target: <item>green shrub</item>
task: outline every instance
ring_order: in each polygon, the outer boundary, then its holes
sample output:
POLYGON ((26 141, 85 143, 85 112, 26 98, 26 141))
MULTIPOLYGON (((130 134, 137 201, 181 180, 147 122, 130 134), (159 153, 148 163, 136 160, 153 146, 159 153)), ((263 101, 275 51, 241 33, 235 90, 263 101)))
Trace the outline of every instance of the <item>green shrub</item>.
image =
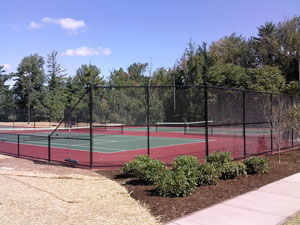
POLYGON ((162 174, 167 170, 167 166, 161 161, 154 159, 149 160, 151 161, 147 161, 141 162, 134 173, 138 178, 139 179, 143 181, 153 182, 158 179, 160 179, 161 174, 162 174))
POLYGON ((234 179, 234 178, 239 176, 243 176, 247 175, 246 169, 246 165, 244 163, 240 162, 228 162, 224 164, 221 171, 221 175, 220 178, 223 179, 234 179))
POLYGON ((172 165, 175 170, 181 168, 185 170, 186 169, 198 169, 200 165, 199 160, 195 157, 194 156, 182 155, 177 157, 173 160, 172 165))
POLYGON ((123 174, 133 173, 139 180, 148 182, 152 182, 156 179, 159 179, 160 175, 161 174, 167 169, 166 164, 161 161, 154 159, 152 159, 148 156, 142 155, 144 156, 139 156, 135 157, 135 159, 125 164, 125 165, 122 169, 123 174))
POLYGON ((260 174, 269 173, 270 171, 269 163, 269 159, 265 157, 251 157, 251 158, 244 160, 244 164, 246 165, 246 169, 248 174, 260 174))
POLYGON ((203 163, 205 164, 201 164, 199 170, 199 175, 198 184, 201 185, 214 185, 218 184, 219 176, 219 172, 214 165, 207 163, 203 163))
POLYGON ((126 174, 130 173, 134 173, 142 162, 148 162, 152 159, 148 156, 146 155, 143 155, 135 157, 135 159, 126 163, 124 167, 122 169, 122 173, 126 174))
POLYGON ((204 158, 205 162, 209 163, 215 166, 217 170, 221 171, 222 170, 222 166, 226 163, 231 162, 233 160, 230 152, 222 152, 218 150, 219 151, 213 152, 215 153, 210 154, 206 157, 204 158))
POLYGON ((189 184, 191 187, 192 188, 196 187, 198 183, 199 171, 200 164, 198 159, 196 157, 192 156, 182 155, 184 156, 179 156, 174 159, 172 163, 174 170, 181 170, 184 172, 189 184))
POLYGON ((185 196, 190 194, 194 188, 190 185, 188 178, 186 176, 184 171, 180 169, 176 170, 171 170, 168 169, 161 175, 160 179, 156 180, 154 183, 157 192, 159 196, 166 197, 178 197, 185 196))

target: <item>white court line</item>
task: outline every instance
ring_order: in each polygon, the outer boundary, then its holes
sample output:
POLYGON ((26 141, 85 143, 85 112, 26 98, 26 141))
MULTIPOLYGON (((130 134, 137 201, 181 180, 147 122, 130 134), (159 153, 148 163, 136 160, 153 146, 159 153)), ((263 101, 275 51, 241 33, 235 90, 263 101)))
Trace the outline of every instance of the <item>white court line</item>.
MULTIPOLYGON (((205 142, 205 140, 200 139, 203 141, 197 142, 181 143, 180 144, 164 145, 153 147, 151 147, 151 149, 164 147, 173 146, 184 145, 191 144, 200 143, 198 144, 205 142)), ((140 150, 143 148, 133 149, 128 149, 130 150, 124 149, 115 149, 111 148, 99 147, 93 147, 93 149, 101 149, 116 150, 119 152, 126 151, 131 151, 140 150)), ((215 139, 211 139, 208 141, 216 141, 215 139)), ((105 152, 100 152, 103 153, 109 154, 105 152)), ((110 153, 112 152, 108 152, 110 153)))
MULTIPOLYGON (((88 148, 89 144, 80 145, 76 145, 67 143, 68 144, 54 143, 52 141, 51 147, 57 147, 57 145, 62 146, 66 149, 71 149, 74 147, 80 146, 84 147, 87 146, 88 148), (70 148, 71 146, 72 148, 70 148)), ((45 147, 49 146, 48 145, 48 143, 35 141, 27 141, 23 143, 19 143, 22 144, 35 145, 45 147), (27 143, 27 142, 31 142, 32 143, 27 143), (39 144, 41 145, 38 145, 39 144)), ((77 149, 80 150, 82 149, 77 149)), ((94 146, 93 148, 95 148, 94 146)))
POLYGON ((118 141, 114 140, 109 141, 111 140, 105 140, 101 141, 101 140, 97 142, 93 142, 96 143, 106 143, 121 142, 126 141, 130 141, 134 140, 132 141, 139 140, 147 140, 147 138, 137 138, 133 139, 121 140, 116 140, 118 141))
MULTIPOLYGON (((147 140, 147 137, 143 137, 145 138, 137 138, 125 140, 110 141, 106 141, 102 142, 103 141, 93 142, 93 144, 106 144, 119 142, 136 141, 143 140, 147 140)), ((202 141, 199 142, 199 139, 191 139, 185 138, 185 140, 192 140, 194 141, 187 142, 183 142, 171 145, 163 145, 159 147, 169 146, 172 146, 185 144, 200 143, 204 142, 202 141)), ((150 140, 151 142, 151 139, 156 140, 172 140, 170 141, 178 140, 178 138, 169 138, 159 137, 150 138, 150 140)), ((89 146, 89 144, 85 144, 87 143, 83 144, 77 144, 72 146, 89 146)), ((92 148, 99 149, 112 149, 110 148, 98 147, 94 147, 92 148)), ((118 149, 114 149, 112 150, 116 150, 118 149)), ((201 138, 200 140, 202 140, 201 138)))
MULTIPOLYGON (((101 141, 101 140, 98 142, 93 142, 96 143, 110 143, 119 142, 128 141, 143 140, 147 140, 147 137, 143 137, 145 138, 138 138, 130 139, 130 138, 126 140, 111 140, 113 141, 107 140, 101 141)), ((159 140, 172 140, 170 141, 178 140, 178 138, 173 138, 157 137, 150 137, 150 141, 151 139, 156 140, 154 139, 159 140)), ((200 139, 190 138, 179 138, 181 139, 195 141, 195 144, 200 139), (194 140, 198 140, 196 141, 194 140)), ((128 137, 130 137, 129 135, 128 137)))
MULTIPOLYGON (((117 150, 117 152, 130 151, 134 151, 144 149, 142 148, 134 149, 115 149, 111 148, 99 147, 93 147, 93 149, 101 149, 99 150, 103 149, 112 150, 117 150)), ((175 146, 182 145, 193 144, 198 143, 202 143, 205 141, 200 141, 202 142, 186 143, 177 144, 169 145, 163 145, 155 147, 151 147, 151 149, 164 147, 175 146)), ((115 152, 100 152, 103 153, 107 153, 105 154, 113 153, 115 152)), ((144 148, 145 150, 147 147, 144 148)))
MULTIPOLYGON (((110 143, 122 142, 126 141, 130 141, 143 140, 147 140, 147 138, 143 139, 136 139, 122 140, 118 141, 104 142, 92 142, 95 144, 110 143)), ((191 142, 183 143, 173 144, 176 145, 186 144, 193 143, 201 143, 203 142, 196 141, 195 142, 191 142)), ((75 145, 78 146, 84 146, 87 144, 77 144, 79 145, 75 145)), ((171 140, 170 138, 169 140, 171 140)), ((174 140, 173 138, 172 140, 174 140)), ((95 148, 97 148, 96 146, 95 148)))
MULTIPOLYGON (((133 141, 137 141, 141 140, 145 141, 148 139, 144 138, 146 139, 135 139, 123 140, 115 141, 101 142, 102 141, 98 142, 94 142, 92 143, 99 144, 104 144, 115 143, 124 142, 133 141)), ((195 141, 193 142, 187 142, 190 143, 196 143, 199 141, 195 141)), ((157 140, 159 140, 158 138, 157 140)), ((169 140, 171 140, 170 138, 169 140)), ((180 142, 179 144, 181 144, 180 142)))
MULTIPOLYGON (((143 148, 133 149, 117 149, 101 147, 94 147, 93 145, 93 149, 99 149, 116 150, 116 152, 130 151, 139 150, 143 148)), ((71 148, 68 147, 72 147, 71 149, 75 148, 78 146, 85 147, 89 147, 89 145, 73 145, 65 144, 56 143, 52 145, 54 146, 52 147, 56 147, 55 145, 65 146, 64 147, 65 149, 69 149, 71 148)), ((172 146, 182 145, 198 143, 202 143, 205 141, 200 141, 202 142, 196 142, 184 143, 169 145, 163 145, 155 147, 151 147, 151 149, 156 148, 172 146)), ((44 142, 40 142, 28 141, 30 142, 34 142, 30 145, 36 145, 36 143, 45 144, 44 142)), ((113 152, 100 152, 103 153, 107 154, 111 153, 115 153, 113 152)), ((39 145, 37 146, 47 147, 47 145, 39 145)), ((81 150, 83 149, 79 149, 77 150, 81 150)))

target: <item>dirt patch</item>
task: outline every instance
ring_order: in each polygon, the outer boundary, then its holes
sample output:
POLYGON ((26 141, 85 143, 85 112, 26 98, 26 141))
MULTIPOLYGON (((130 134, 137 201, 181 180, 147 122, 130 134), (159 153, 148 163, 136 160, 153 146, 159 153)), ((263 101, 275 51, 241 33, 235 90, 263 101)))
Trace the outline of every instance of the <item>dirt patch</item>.
POLYGON ((196 211, 247 192, 258 188, 262 186, 293 174, 300 172, 300 150, 294 150, 292 151, 284 152, 281 156, 281 163, 279 164, 277 159, 277 155, 270 155, 266 156, 270 159, 271 170, 270 174, 264 175, 249 175, 245 178, 241 178, 232 180, 221 180, 218 186, 202 186, 195 189, 191 195, 183 198, 163 198, 157 196, 153 186, 142 184, 132 177, 127 177, 122 175, 119 170, 99 170, 98 173, 107 177, 117 182, 127 188, 128 192, 130 192, 132 197, 141 202, 145 203, 149 208, 153 215, 161 218, 161 221, 165 222, 196 211))
POLYGON ((44 163, 4 156, 0 156, 0 224, 105 224, 160 224, 149 212, 149 211, 130 196, 126 189, 115 182, 89 170, 83 169, 65 167, 60 165, 44 163))

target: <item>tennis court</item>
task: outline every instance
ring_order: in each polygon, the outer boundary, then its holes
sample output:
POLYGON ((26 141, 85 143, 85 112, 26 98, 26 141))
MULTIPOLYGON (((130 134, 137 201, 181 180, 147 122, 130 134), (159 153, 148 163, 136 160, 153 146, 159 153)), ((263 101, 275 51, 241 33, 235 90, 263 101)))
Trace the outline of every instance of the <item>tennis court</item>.
MULTIPOLYGON (((215 87, 191 86, 131 86, 101 86, 87 89, 73 106, 65 108, 64 113, 51 115, 44 112, 35 111, 30 116, 32 120, 30 126, 27 121, 29 117, 27 110, 19 110, 7 114, 0 122, 0 152, 39 159, 62 162, 69 158, 75 159, 86 166, 117 166, 122 165, 139 155, 148 155, 153 158, 169 163, 176 157, 180 155, 192 155, 201 160, 206 156, 218 150, 223 151, 230 151, 234 159, 271 152, 277 149, 278 134, 270 129, 270 125, 266 118, 269 111, 262 103, 266 101, 276 105, 276 98, 270 98, 269 94, 248 92, 244 90, 229 90, 215 87)), ((300 143, 300 135, 291 129, 286 129, 282 134, 282 148, 293 147, 300 143)), ((291 98, 286 98, 285 102, 289 105, 291 98)))
MULTIPOLYGON (((114 153, 118 152, 138 150, 143 149, 147 146, 147 136, 121 135, 113 135, 93 134, 93 152, 110 153, 114 153)), ((51 147, 56 148, 71 149, 73 150, 90 151, 89 133, 84 133, 86 129, 79 128, 74 132, 73 130, 65 129, 63 131, 59 131, 55 132, 51 139, 51 147), (80 131, 82 133, 77 133, 80 131)), ((44 130, 37 129, 31 130, 22 129, 18 129, 14 131, 20 134, 20 143, 30 145, 48 147, 48 136, 52 133, 48 132, 40 132, 44 130), (27 131, 28 132, 30 131, 35 133, 23 133, 27 131)), ((151 148, 167 147, 168 146, 185 145, 195 143, 201 143, 205 141, 204 139, 195 138, 159 137, 151 137, 150 142, 151 148)), ((10 143, 17 143, 17 138, 16 134, 6 133, 8 134, 2 134, 0 141, 4 141, 10 143)))
MULTIPOLYGON (((60 128, 56 130, 49 128, 16 128, 2 127, 1 132, 0 141, 8 143, 18 143, 18 137, 21 144, 46 147, 49 146, 48 136, 50 136, 51 146, 53 148, 78 150, 81 151, 90 151, 90 127, 60 128)), ((146 149, 148 144, 148 139, 147 135, 148 127, 144 126, 129 126, 125 127, 121 124, 110 126, 97 126, 93 127, 93 151, 101 153, 114 153, 146 149)), ((150 135, 149 142, 150 148, 157 148, 181 146, 185 147, 190 144, 199 144, 205 142, 205 127, 199 127, 203 126, 203 122, 195 122, 191 123, 160 123, 155 126, 149 126, 150 135)), ((237 136, 242 135, 242 128, 226 128, 209 126, 209 141, 219 141, 217 137, 230 138, 232 135, 237 136)), ((268 129, 247 129, 247 135, 256 136, 267 136, 270 134, 268 129)))

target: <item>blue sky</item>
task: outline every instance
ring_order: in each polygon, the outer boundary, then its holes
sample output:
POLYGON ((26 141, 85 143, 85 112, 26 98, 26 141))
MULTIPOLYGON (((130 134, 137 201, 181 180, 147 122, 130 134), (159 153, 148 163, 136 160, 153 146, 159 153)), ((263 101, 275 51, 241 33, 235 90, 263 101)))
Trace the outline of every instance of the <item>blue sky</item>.
POLYGON ((7 72, 15 72, 18 65, 25 56, 36 53, 42 56, 47 60, 47 55, 55 50, 59 52, 58 61, 62 67, 67 69, 67 74, 72 77, 78 68, 83 64, 91 63, 101 68, 101 76, 108 77, 110 71, 121 67, 125 69, 134 62, 146 63, 151 61, 154 69, 162 66, 167 67, 173 66, 183 53, 190 39, 197 44, 204 42, 210 43, 234 32, 248 37, 257 35, 257 27, 270 20, 275 23, 300 14, 300 0, 253 0, 249 1, 239 0, 212 0, 208 1, 196 0, 154 0, 150 1, 136 0, 113 0, 109 1, 93 0, 53 0, 49 1, 35 0, 0 0, 1 9, 0 20, 0 64, 5 66, 7 72))

